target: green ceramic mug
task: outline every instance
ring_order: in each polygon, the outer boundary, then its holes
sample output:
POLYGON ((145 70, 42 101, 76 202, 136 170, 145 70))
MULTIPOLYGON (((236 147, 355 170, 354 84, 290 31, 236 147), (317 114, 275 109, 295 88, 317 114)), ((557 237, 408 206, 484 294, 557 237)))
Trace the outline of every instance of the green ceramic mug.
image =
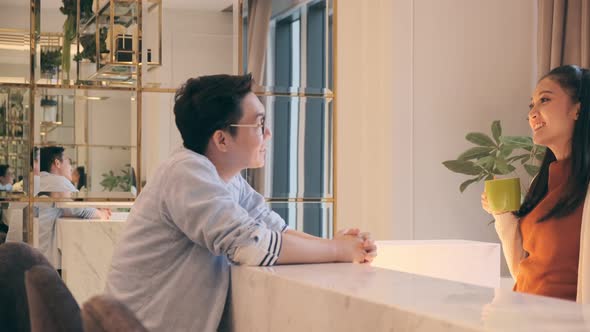
POLYGON ((510 178, 506 179, 497 179, 485 181, 485 191, 490 209, 496 213, 513 211, 517 211, 520 207, 521 200, 520 183, 519 178, 510 178))

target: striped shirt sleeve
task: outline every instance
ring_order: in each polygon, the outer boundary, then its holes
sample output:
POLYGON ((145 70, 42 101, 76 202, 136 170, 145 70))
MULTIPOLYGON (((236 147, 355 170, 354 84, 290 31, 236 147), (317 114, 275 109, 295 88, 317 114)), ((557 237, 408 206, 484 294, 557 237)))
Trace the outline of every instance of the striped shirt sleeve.
POLYGON ((282 233, 277 231, 269 231, 268 229, 262 228, 261 230, 256 236, 258 240, 247 246, 240 247, 229 257, 231 261, 238 264, 257 266, 271 266, 275 264, 279 257, 282 246, 282 233))

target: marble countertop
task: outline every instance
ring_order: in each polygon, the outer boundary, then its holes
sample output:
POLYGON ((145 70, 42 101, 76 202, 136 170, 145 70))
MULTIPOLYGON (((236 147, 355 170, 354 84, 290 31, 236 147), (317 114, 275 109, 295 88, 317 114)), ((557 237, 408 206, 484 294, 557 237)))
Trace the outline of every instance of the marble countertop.
POLYGON ((100 220, 65 218, 60 218, 57 222, 57 244, 62 254, 62 278, 77 301, 81 304, 93 296, 103 292, 104 287, 114 249, 126 224, 125 220, 100 220))
POLYGON ((72 202, 57 202, 55 207, 62 208, 84 208, 88 207, 101 208, 109 208, 113 209, 118 208, 131 208, 135 202, 125 202, 103 201, 74 201, 72 202))
MULTIPOLYGON (((279 323, 272 328, 279 328, 284 331, 297 330, 317 331, 328 330, 354 331, 363 326, 369 331, 558 331, 590 331, 590 307, 563 300, 517 293, 504 289, 494 289, 378 268, 365 264, 319 264, 280 266, 267 268, 247 267, 232 267, 232 278, 249 281, 246 285, 232 283, 232 293, 239 306, 242 300, 241 293, 264 292, 265 287, 271 289, 268 301, 281 308, 277 314, 292 325, 294 329, 286 328, 279 323), (278 297, 286 297, 304 307, 291 310, 280 305, 278 297), (355 326, 356 320, 350 318, 351 314, 361 320, 366 319, 366 323, 355 326), (355 308, 373 308, 365 312, 350 312, 355 308), (308 326, 300 318, 304 317, 314 323, 308 326)), ((245 324, 243 320, 237 316, 237 323, 245 324)), ((255 312, 247 314, 256 316, 255 312)))

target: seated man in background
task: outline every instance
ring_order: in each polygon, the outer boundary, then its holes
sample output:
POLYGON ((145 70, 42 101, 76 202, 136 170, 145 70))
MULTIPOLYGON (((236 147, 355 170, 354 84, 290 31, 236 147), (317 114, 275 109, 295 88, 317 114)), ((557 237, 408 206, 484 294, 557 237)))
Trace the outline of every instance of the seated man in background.
POLYGON ((377 251, 373 241, 360 235, 358 230, 340 233, 332 240, 319 238, 287 228, 285 221, 268 207, 263 197, 250 186, 239 173, 244 169, 262 167, 265 161, 266 145, 271 136, 270 129, 265 126, 265 109, 255 94, 251 92, 252 76, 214 75, 191 79, 176 93, 174 109, 176 124, 181 134, 184 147, 179 149, 161 164, 134 204, 114 254, 105 290, 126 304, 150 331, 215 331, 219 328, 228 293, 230 274, 230 263, 259 266, 270 266, 276 264, 337 262, 370 262, 377 251))
MULTIPOLYGON (((109 219, 111 212, 107 209, 83 208, 57 208, 54 203, 38 203, 39 208, 38 213, 38 229, 39 249, 54 266, 57 270, 61 269, 61 256, 57 248, 57 224, 56 222, 58 218, 67 217, 87 219, 109 219)), ((46 196, 54 198, 70 198, 72 192, 78 191, 72 183, 71 180, 72 169, 70 159, 64 155, 64 148, 56 146, 48 146, 40 149, 40 189, 39 196, 46 196)))

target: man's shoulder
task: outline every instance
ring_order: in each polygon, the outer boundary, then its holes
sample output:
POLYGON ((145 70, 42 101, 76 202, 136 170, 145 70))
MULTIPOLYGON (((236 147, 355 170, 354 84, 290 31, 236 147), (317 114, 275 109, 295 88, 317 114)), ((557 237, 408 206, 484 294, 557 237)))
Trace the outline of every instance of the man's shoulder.
POLYGON ((49 173, 47 172, 41 172, 40 177, 40 192, 76 192, 78 191, 74 185, 68 179, 63 176, 49 173))
POLYGON ((180 148, 172 153, 168 159, 165 163, 166 168, 171 169, 184 169, 188 167, 192 170, 196 170, 201 169, 210 171, 214 171, 215 167, 208 158, 202 155, 192 151, 185 148, 180 148))

